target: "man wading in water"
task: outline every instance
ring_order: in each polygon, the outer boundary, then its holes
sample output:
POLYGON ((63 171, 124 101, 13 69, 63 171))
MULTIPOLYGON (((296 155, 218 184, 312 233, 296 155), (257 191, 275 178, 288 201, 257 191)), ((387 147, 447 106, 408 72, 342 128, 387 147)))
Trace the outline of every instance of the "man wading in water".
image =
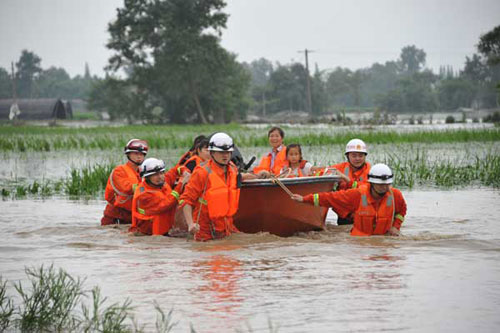
POLYGON ((292 199, 296 201, 311 204, 317 206, 331 207, 338 215, 345 216, 353 214, 354 224, 351 232, 351 236, 387 235, 398 236, 400 233, 400 228, 404 220, 406 213, 406 203, 401 192, 397 189, 391 187, 393 176, 391 169, 386 164, 376 164, 370 170, 368 176, 368 184, 361 185, 360 187, 344 191, 319 193, 302 196, 298 194, 293 194, 292 199))
POLYGON ((222 238, 240 231, 233 225, 233 218, 238 208, 240 189, 239 189, 241 177, 236 166, 231 161, 231 157, 234 146, 232 138, 225 133, 216 133, 210 138, 208 149, 212 158, 207 162, 202 164, 194 170, 190 180, 181 196, 183 211, 189 231, 195 235, 195 240, 203 241, 222 238))
POLYGON ((128 142, 124 148, 124 152, 127 156, 128 162, 113 169, 109 177, 105 191, 105 200, 108 202, 105 208, 101 221, 101 225, 118 224, 130 224, 131 220, 132 198, 137 184, 141 182, 141 178, 139 174, 139 167, 144 160, 148 150, 148 145, 146 141, 137 139, 133 139, 128 142))

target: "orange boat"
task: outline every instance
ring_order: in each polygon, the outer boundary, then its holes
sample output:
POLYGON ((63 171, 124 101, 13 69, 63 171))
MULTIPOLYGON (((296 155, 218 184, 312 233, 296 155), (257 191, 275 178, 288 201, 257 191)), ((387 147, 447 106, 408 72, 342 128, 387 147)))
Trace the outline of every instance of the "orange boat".
MULTIPOLYGON (((246 233, 268 232, 283 237, 291 236, 298 232, 305 232, 324 229, 328 208, 302 204, 291 200, 287 193, 270 179, 257 179, 243 182, 240 194, 239 208, 234 218, 234 223, 239 230, 246 233)), ((319 177, 284 178, 279 180, 292 192, 303 195, 321 192, 331 191, 336 183, 341 179, 337 176, 323 176, 319 177)))

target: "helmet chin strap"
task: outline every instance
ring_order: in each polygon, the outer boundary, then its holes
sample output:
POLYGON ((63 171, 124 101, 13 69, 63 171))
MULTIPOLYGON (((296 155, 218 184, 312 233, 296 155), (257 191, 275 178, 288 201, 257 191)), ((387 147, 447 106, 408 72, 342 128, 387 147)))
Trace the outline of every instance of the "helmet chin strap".
POLYGON ((372 184, 371 188, 378 196, 383 197, 387 192, 388 191, 381 193, 377 191, 376 190, 374 186, 372 184))
POLYGON ((127 159, 134 164, 138 166, 139 166, 143 163, 141 161, 140 163, 133 161, 130 157, 128 153, 125 155, 127 155, 127 159))
POLYGON ((212 158, 213 161, 218 165, 222 167, 228 166, 226 165, 228 164, 223 164, 218 162, 214 157, 212 152, 211 150, 210 154, 212 158))
POLYGON ((151 186, 159 188, 164 187, 162 186, 166 183, 165 182, 161 182, 163 183, 157 185, 157 184, 152 183, 150 179, 149 178, 148 176, 146 179, 146 183, 151 186))

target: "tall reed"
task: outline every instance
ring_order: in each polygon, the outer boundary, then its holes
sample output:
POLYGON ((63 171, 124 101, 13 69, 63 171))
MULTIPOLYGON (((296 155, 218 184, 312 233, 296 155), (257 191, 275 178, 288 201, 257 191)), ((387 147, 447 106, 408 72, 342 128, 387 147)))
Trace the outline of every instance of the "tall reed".
MULTIPOLYGON (((134 126, 83 128, 47 128, 28 126, 22 127, 0 126, 0 151, 13 151, 17 152, 34 151, 75 150, 89 150, 93 149, 108 150, 120 149, 131 137, 137 137, 147 140, 153 149, 189 148, 194 137, 200 134, 208 135, 218 131, 224 131, 232 136, 236 145, 240 147, 268 146, 267 129, 248 128, 240 125, 232 124, 228 125, 192 126, 134 126)), ((354 137, 360 138, 371 145, 382 143, 430 143, 439 142, 500 141, 500 128, 482 129, 424 130, 412 132, 353 130, 338 130, 334 127, 321 129, 315 128, 306 128, 298 129, 285 127, 286 134, 285 142, 297 142, 303 145, 319 146, 323 145, 344 144, 354 137)))
MULTIPOLYGON (((144 326, 140 326, 134 315, 132 303, 128 298, 121 303, 115 303, 108 305, 107 297, 102 297, 100 288, 96 286, 89 291, 84 289, 84 279, 73 277, 62 269, 55 269, 52 265, 46 268, 42 265, 38 268, 25 268, 29 286, 27 287, 20 282, 14 283, 14 288, 18 297, 7 297, 7 282, 0 275, 0 332, 8 331, 37 332, 145 332, 144 326), (14 300, 18 300, 19 304, 15 304, 14 300), (90 298, 90 304, 86 300, 90 298)), ((158 314, 155 325, 156 332, 163 333, 169 333, 178 323, 173 321, 173 309, 166 314, 155 301, 154 308, 158 314)))

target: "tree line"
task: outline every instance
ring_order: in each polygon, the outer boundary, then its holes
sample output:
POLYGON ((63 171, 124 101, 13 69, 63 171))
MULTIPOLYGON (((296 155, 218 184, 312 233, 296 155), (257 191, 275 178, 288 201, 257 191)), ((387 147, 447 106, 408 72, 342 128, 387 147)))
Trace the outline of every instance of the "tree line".
POLYGON ((96 76, 91 76, 89 68, 85 63, 85 71, 83 76, 79 75, 71 78, 64 68, 51 67, 47 69, 41 69, 41 58, 32 51, 23 50, 18 60, 14 66, 14 80, 12 80, 12 69, 7 69, 0 67, 0 99, 21 98, 50 98, 73 99, 88 99, 93 83, 99 80, 96 76))
MULTIPOLYGON (((141 120, 152 123, 225 122, 243 120, 249 113, 265 117, 281 111, 307 111, 307 74, 311 83, 312 116, 344 110, 375 110, 392 113, 409 112, 416 113, 463 108, 499 108, 500 98, 500 25, 479 38, 478 53, 464 59, 464 69, 457 71, 450 67, 442 67, 437 74, 426 67, 426 52, 413 45, 403 47, 398 59, 356 70, 338 67, 332 70, 322 70, 316 67, 312 74, 308 74, 303 63, 279 64, 263 58, 247 63, 237 62, 237 56, 220 46, 220 39, 229 16, 223 11, 226 4, 223 0, 168 0, 150 1, 130 0, 117 10, 116 19, 108 25, 110 37, 107 47, 114 52, 109 60, 104 78, 91 77, 87 67, 84 77, 70 78, 63 69, 53 67, 43 71, 39 66, 40 58, 32 52, 24 51, 16 65, 17 92, 19 97, 58 97, 87 99, 89 108, 99 111, 107 111, 113 119, 141 120)), ((10 96, 7 71, 0 68, 0 97, 10 96)))

